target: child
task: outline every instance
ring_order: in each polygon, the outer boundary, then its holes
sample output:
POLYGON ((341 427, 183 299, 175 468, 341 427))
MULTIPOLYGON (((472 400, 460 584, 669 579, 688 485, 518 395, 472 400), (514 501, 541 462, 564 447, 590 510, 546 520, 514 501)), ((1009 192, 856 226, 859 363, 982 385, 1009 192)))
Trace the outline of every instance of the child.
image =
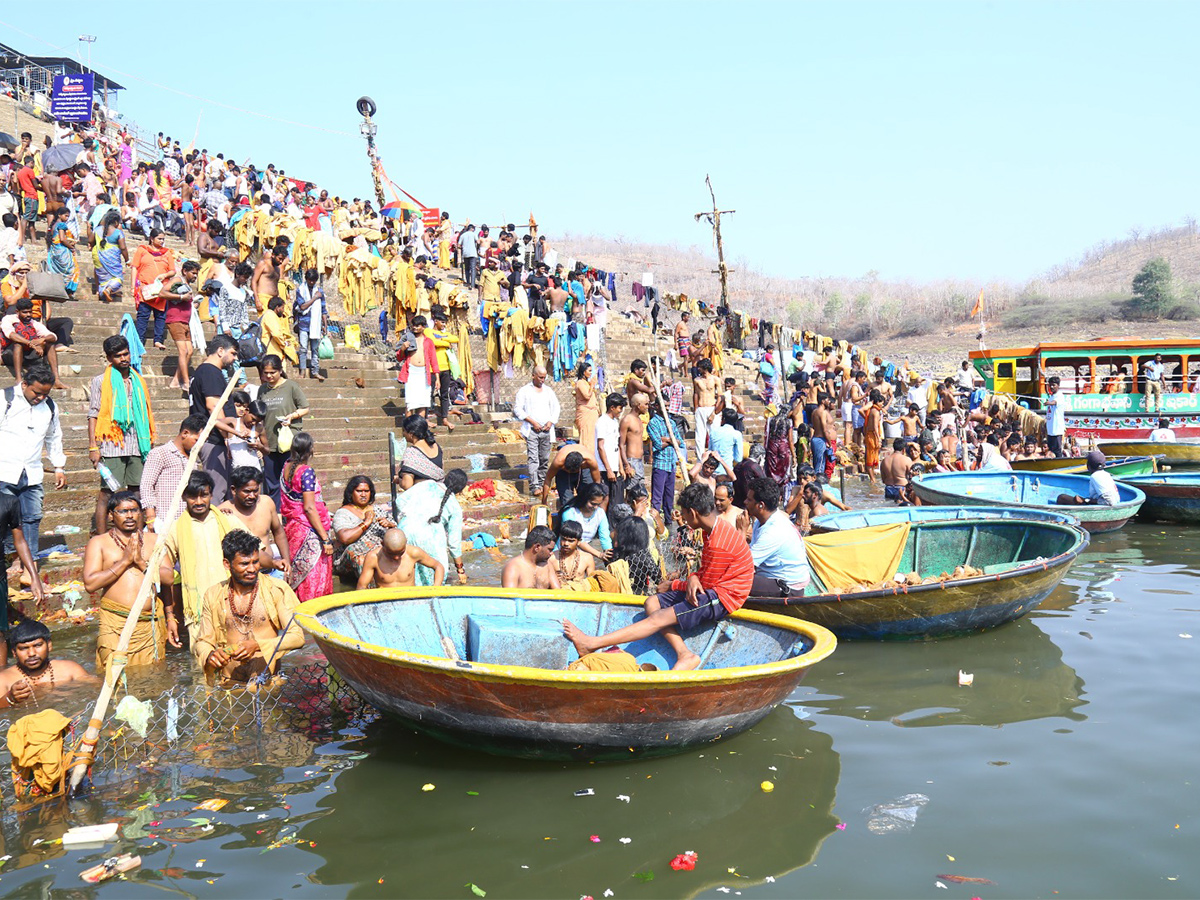
POLYGON ((263 453, 267 452, 263 432, 263 424, 267 409, 264 401, 252 400, 245 391, 234 391, 231 395, 236 417, 235 434, 227 436, 227 443, 230 459, 230 468, 249 466, 263 471, 263 453))
POLYGON ((581 551, 579 547, 583 532, 582 526, 577 520, 563 521, 559 529, 559 546, 550 562, 557 574, 561 586, 566 589, 587 589, 588 579, 595 572, 595 564, 592 556, 581 551))

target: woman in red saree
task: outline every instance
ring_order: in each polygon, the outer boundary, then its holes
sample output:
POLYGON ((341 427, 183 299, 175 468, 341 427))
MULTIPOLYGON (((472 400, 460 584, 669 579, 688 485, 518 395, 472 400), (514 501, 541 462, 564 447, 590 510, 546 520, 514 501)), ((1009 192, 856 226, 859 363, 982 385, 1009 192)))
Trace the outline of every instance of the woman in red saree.
POLYGON ((313 454, 313 440, 309 434, 300 431, 293 438, 289 459, 282 468, 280 486, 280 511, 283 518, 291 555, 291 570, 287 581, 302 602, 332 593, 332 519, 324 502, 316 474, 309 462, 313 454))

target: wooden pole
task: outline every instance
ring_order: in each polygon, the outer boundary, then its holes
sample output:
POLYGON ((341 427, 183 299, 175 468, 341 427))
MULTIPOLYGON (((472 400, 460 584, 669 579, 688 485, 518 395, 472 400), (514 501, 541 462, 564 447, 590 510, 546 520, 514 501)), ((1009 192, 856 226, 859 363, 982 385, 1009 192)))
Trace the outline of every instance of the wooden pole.
POLYGON ((736 210, 720 210, 715 199, 715 195, 711 183, 710 176, 706 175, 706 184, 709 190, 713 205, 712 213, 704 212, 695 214, 695 220, 706 219, 713 227, 718 257, 718 269, 721 285, 721 306, 727 308, 728 304, 727 279, 728 269, 724 260, 723 245, 720 227, 721 215, 735 214, 736 210))
MULTIPOLYGON (((148 601, 152 602, 152 591, 158 582, 158 567, 166 550, 166 541, 159 540, 151 553, 136 599, 132 604, 118 642, 117 648, 109 660, 104 681, 92 715, 77 752, 78 760, 71 769, 70 790, 74 791, 84 776, 95 749, 103 722, 116 685, 125 667, 124 656, 139 618, 148 601)), ((231 377, 220 399, 209 415, 208 420, 189 456, 183 473, 168 510, 167 521, 174 521, 180 507, 183 492, 190 476, 197 464, 200 451, 219 418, 223 415, 223 407, 236 386, 236 377, 231 377)))
POLYGON ((660 358, 658 347, 658 334, 656 330, 653 336, 653 352, 649 374, 650 381, 655 395, 652 399, 658 406, 662 414, 667 427, 667 436, 680 461, 680 467, 683 483, 686 488, 690 483, 690 478, 684 455, 681 451, 674 434, 674 428, 662 398, 661 383, 658 377, 658 362, 660 358))

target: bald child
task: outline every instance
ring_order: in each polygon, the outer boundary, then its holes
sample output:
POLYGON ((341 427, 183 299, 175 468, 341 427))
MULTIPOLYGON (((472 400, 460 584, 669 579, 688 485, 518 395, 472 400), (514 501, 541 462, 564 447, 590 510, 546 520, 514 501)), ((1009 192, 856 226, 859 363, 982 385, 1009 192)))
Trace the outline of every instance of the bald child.
POLYGON ((362 590, 370 587, 415 586, 415 568, 418 563, 434 570, 434 586, 440 586, 444 584, 445 566, 422 549, 409 544, 404 531, 398 528, 391 528, 385 532, 380 547, 367 553, 357 584, 357 589, 362 590))

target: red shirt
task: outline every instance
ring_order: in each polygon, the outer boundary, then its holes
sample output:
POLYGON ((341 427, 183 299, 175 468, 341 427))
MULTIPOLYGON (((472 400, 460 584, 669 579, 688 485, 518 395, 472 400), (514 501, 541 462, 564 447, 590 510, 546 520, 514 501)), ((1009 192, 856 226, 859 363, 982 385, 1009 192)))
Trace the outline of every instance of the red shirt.
POLYGON ((24 167, 17 173, 17 182, 21 189, 22 196, 27 198, 36 199, 37 195, 36 176, 34 170, 30 167, 24 167))
MULTIPOLYGON (((721 602, 729 612, 734 612, 746 602, 750 592, 754 575, 754 566, 752 553, 743 535, 725 520, 718 519, 715 526, 705 539, 702 547, 700 568, 696 573, 703 588, 715 590, 721 602)), ((687 586, 685 581, 677 580, 672 583, 673 590, 683 590, 687 586)))

